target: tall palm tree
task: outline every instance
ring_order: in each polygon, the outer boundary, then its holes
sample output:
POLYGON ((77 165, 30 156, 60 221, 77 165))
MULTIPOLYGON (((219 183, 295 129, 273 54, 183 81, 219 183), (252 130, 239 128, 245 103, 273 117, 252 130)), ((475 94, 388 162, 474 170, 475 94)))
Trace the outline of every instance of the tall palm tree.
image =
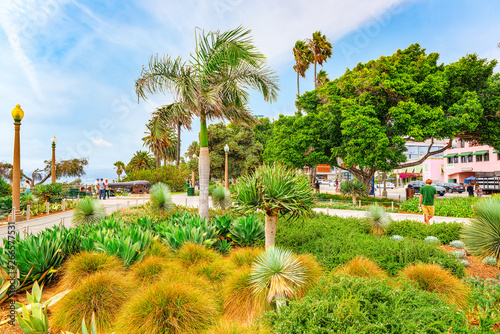
POLYGON ((116 167, 116 172, 118 176, 117 180, 120 182, 120 177, 123 172, 124 168, 125 170, 125 165, 122 161, 118 161, 114 163, 115 169, 116 167))
POLYGON ((324 85, 325 84, 330 81, 330 80, 326 71, 322 69, 318 72, 317 77, 318 87, 320 87, 324 85))
POLYGON ((327 39, 326 35, 322 35, 320 31, 316 31, 313 35, 312 39, 307 40, 309 47, 313 54, 314 72, 314 76, 315 88, 319 87, 318 86, 317 75, 317 64, 322 66, 325 61, 332 56, 332 51, 333 47, 331 43, 327 39))
POLYGON ((184 103, 175 102, 170 104, 157 108, 156 116, 160 118, 164 123, 173 128, 177 128, 177 154, 176 165, 179 169, 180 162, 181 140, 181 126, 186 130, 190 131, 193 117, 188 105, 184 103))
POLYGON ((297 73, 297 85, 298 95, 300 95, 299 82, 299 76, 306 77, 305 74, 309 68, 314 59, 313 54, 306 42, 299 40, 295 44, 293 51, 295 62, 293 68, 297 73))
POLYGON ((144 147, 145 145, 154 155, 156 168, 160 168, 161 160, 175 160, 177 139, 176 138, 173 129, 169 127, 158 117, 154 116, 147 125, 146 137, 142 138, 144 147))
POLYGON ((174 59, 169 56, 151 56, 148 66, 144 67, 140 76, 135 82, 136 92, 139 98, 147 99, 147 93, 172 93, 175 102, 182 103, 193 117, 200 117, 200 155, 199 160, 200 194, 199 214, 208 219, 209 213, 208 191, 210 168, 207 129, 207 121, 214 119, 223 119, 248 123, 255 121, 247 107, 249 100, 247 89, 252 88, 262 93, 265 101, 276 101, 278 92, 277 78, 272 70, 266 66, 266 57, 256 49, 250 36, 250 30, 240 27, 224 32, 219 31, 197 34, 196 50, 188 61, 184 61, 179 57, 174 59))

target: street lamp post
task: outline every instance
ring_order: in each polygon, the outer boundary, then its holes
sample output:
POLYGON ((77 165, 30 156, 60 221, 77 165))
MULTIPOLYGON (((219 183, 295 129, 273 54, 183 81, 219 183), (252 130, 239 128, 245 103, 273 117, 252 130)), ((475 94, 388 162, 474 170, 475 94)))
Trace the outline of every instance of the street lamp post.
POLYGON ((12 116, 14 120, 15 132, 14 148, 13 165, 12 193, 12 213, 9 215, 8 220, 10 222, 17 222, 25 220, 20 211, 20 129, 21 121, 24 115, 24 112, 18 103, 12 111, 12 116))
POLYGON ((56 181, 56 175, 55 156, 55 151, 57 139, 54 135, 51 140, 52 144, 52 155, 51 174, 51 183, 55 183, 56 181))
MULTIPOLYGON (((195 172, 193 169, 192 174, 192 187, 195 188, 196 177, 195 176, 195 172)), ((196 159, 197 157, 197 155, 195 154, 193 154, 193 159, 196 159)))
POLYGON ((227 144, 224 146, 225 156, 225 188, 228 189, 229 189, 228 172, 228 157, 229 147, 227 144))

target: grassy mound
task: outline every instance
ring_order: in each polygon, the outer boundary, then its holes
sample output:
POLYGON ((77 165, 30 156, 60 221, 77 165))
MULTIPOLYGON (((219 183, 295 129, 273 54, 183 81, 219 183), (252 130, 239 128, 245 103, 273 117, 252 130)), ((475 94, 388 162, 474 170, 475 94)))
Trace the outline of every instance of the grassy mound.
POLYGON ((248 247, 240 248, 232 251, 229 255, 229 259, 236 267, 251 266, 254 261, 263 251, 263 249, 248 247))
POLYGON ((361 277, 366 278, 376 278, 380 279, 388 277, 387 273, 378 266, 374 261, 367 259, 362 256, 358 256, 346 264, 337 269, 335 273, 337 274, 353 276, 361 277))
POLYGON ((133 281, 137 281, 141 284, 149 284, 154 282, 158 280, 166 273, 173 272, 178 273, 183 272, 184 269, 178 264, 174 262, 171 262, 162 257, 158 256, 148 256, 140 262, 131 267, 132 277, 133 281))
POLYGON ((183 265, 187 267, 201 263, 205 263, 212 262, 220 258, 221 256, 213 250, 201 245, 194 244, 190 243, 185 243, 179 250, 177 254, 177 258, 183 265))

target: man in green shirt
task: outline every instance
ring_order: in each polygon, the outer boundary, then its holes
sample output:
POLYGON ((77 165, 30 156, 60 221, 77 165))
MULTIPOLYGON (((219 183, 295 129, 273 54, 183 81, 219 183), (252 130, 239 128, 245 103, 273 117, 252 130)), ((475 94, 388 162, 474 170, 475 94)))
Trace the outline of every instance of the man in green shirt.
POLYGON ((432 182, 431 178, 426 180, 426 185, 421 187, 419 193, 420 191, 419 202, 419 210, 423 211, 425 223, 430 226, 430 220, 434 215, 434 201, 437 197, 437 191, 435 187, 431 186, 432 182))

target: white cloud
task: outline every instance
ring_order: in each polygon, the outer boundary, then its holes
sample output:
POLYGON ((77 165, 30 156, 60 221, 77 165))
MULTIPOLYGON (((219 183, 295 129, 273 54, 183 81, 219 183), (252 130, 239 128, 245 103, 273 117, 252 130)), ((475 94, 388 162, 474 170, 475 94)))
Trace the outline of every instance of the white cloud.
POLYGON ((103 146, 108 147, 113 147, 113 145, 111 143, 104 139, 99 137, 91 137, 91 140, 94 145, 101 147, 103 146))

